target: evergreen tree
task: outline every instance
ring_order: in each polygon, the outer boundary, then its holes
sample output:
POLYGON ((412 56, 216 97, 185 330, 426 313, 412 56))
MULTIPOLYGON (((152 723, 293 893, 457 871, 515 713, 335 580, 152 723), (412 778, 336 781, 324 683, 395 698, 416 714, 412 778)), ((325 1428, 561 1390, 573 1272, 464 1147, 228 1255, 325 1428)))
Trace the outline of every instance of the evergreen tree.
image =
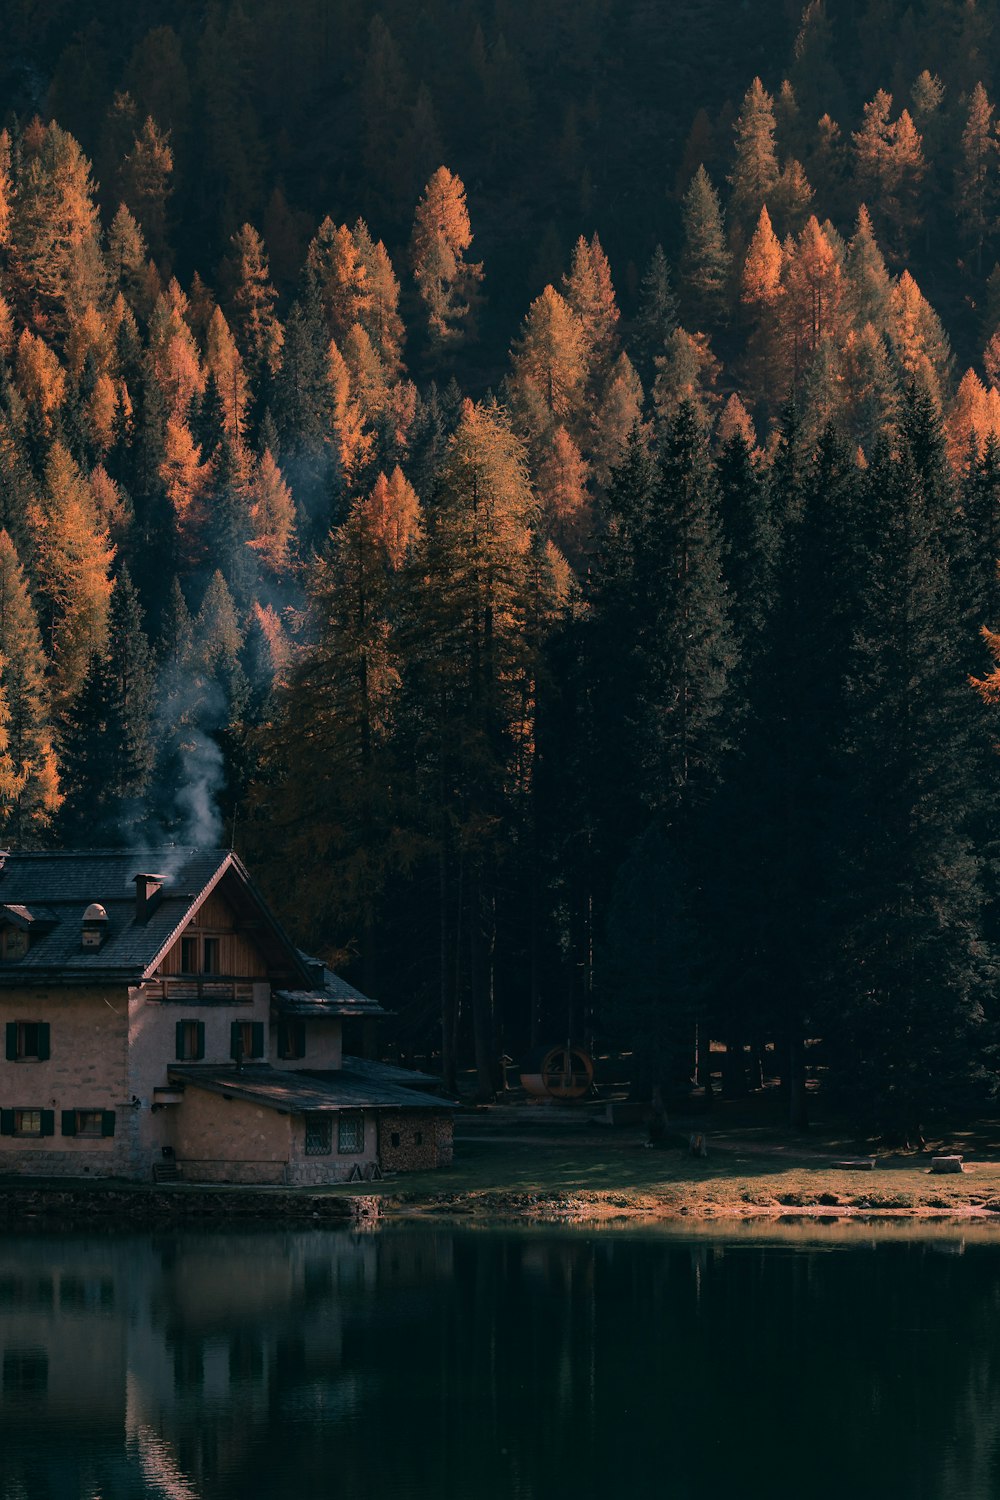
POLYGON ((704 167, 700 166, 692 179, 683 200, 684 246, 682 261, 683 285, 691 312, 696 321, 718 319, 723 313, 730 267, 730 258, 725 238, 722 210, 718 196, 704 167))
POLYGON ((729 180, 732 188, 730 211, 734 218, 746 224, 753 220, 767 203, 778 180, 778 165, 775 144, 776 125, 773 100, 757 77, 748 89, 735 125, 736 146, 733 169, 729 180))
POLYGON ((993 117, 993 107, 981 83, 977 83, 969 102, 968 116, 961 140, 961 154, 954 178, 955 206, 965 241, 974 253, 976 275, 981 275, 984 243, 995 227, 997 188, 997 140, 993 117))
POLYGON ((143 625, 140 601, 125 569, 115 582, 109 613, 107 652, 93 657, 72 717, 68 720, 63 737, 64 801, 61 817, 64 838, 78 847, 136 843, 146 816, 146 798, 154 762, 153 728, 155 675, 152 654, 143 625))
POLYGON ((975 1085, 974 1036, 980 1025, 988 972, 981 940, 981 867, 969 834, 978 799, 969 777, 983 735, 959 656, 960 611, 955 610, 937 500, 908 445, 896 461, 883 453, 868 471, 864 499, 870 524, 858 624, 849 665, 851 714, 845 744, 848 783, 840 828, 840 892, 836 915, 841 934, 835 978, 843 1053, 838 1060, 841 1088, 891 1136, 914 1141, 931 1111, 946 1109, 975 1085))
POLYGON ((5 529, 0 531, 0 657, 2 682, 9 716, 5 724, 6 748, 18 783, 15 792, 0 805, 0 814, 6 834, 21 847, 37 845, 44 837, 59 806, 60 798, 52 731, 50 698, 46 680, 46 663, 37 618, 25 575, 12 541, 5 529))
POLYGON ((652 255, 640 288, 640 302, 636 330, 636 341, 640 372, 647 382, 651 377, 656 356, 662 352, 666 340, 678 325, 678 301, 673 285, 669 263, 661 245, 657 244, 652 255))

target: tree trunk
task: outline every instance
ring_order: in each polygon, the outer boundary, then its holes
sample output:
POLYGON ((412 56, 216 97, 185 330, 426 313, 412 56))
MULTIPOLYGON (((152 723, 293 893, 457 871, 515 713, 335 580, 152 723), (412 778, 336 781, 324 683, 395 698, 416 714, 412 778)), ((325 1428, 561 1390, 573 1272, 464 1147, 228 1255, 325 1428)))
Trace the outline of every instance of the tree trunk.
POLYGON ((809 1126, 807 1101, 804 1044, 800 1035, 796 1031, 791 1033, 788 1039, 787 1050, 789 1123, 792 1128, 803 1129, 809 1126))

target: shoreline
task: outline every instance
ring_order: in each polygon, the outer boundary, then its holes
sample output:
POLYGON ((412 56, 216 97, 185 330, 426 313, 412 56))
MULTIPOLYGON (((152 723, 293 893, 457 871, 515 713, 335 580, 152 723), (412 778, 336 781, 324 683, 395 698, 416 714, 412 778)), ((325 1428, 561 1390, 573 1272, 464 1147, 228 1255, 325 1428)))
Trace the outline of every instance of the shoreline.
POLYGON ((876 1189, 845 1194, 826 1189, 765 1195, 718 1197, 718 1182, 674 1184, 653 1194, 553 1189, 533 1192, 487 1189, 451 1192, 411 1190, 392 1182, 382 1193, 353 1193, 340 1186, 321 1189, 263 1187, 235 1184, 148 1184, 109 1180, 80 1183, 66 1180, 0 1182, 0 1226, 4 1229, 118 1227, 151 1228, 264 1224, 303 1227, 368 1227, 380 1222, 474 1222, 479 1225, 524 1224, 575 1224, 601 1227, 654 1226, 725 1230, 739 1224, 778 1225, 818 1223, 865 1226, 875 1223, 1000 1226, 1000 1193, 974 1189, 971 1170, 962 1189, 952 1188, 946 1198, 933 1192, 920 1199, 909 1193, 876 1189))

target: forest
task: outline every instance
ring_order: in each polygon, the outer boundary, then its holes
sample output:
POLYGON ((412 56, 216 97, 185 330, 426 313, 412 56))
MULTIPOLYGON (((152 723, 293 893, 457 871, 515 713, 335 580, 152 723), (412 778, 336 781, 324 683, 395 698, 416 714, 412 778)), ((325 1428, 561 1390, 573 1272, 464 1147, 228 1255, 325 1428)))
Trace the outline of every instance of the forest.
POLYGON ((653 0, 386 0, 379 9, 339 0, 82 5, 5 0, 0 133, 0 838, 11 847, 234 845, 293 934, 390 1009, 396 1046, 435 1057, 449 1087, 468 1074, 482 1100, 501 1086, 501 1059, 567 1036, 634 1053, 637 1090, 708 1084, 708 1041, 724 1044, 723 1089, 734 1096, 755 1087, 769 1045, 796 1123, 806 1122, 806 1062, 832 1100, 868 1127, 910 1139, 931 1117, 983 1107, 1000 1083, 1000 758, 1000 159, 999 0, 655 4, 653 0))

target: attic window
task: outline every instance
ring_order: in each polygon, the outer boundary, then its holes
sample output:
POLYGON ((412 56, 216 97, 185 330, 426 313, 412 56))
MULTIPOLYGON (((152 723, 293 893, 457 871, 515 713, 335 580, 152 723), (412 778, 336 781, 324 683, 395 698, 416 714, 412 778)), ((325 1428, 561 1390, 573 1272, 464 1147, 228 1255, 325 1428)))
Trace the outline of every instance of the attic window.
POLYGON ((5 960, 12 960, 19 959, 25 956, 28 950, 28 934, 26 930, 19 928, 8 926, 0 930, 0 956, 5 960))

